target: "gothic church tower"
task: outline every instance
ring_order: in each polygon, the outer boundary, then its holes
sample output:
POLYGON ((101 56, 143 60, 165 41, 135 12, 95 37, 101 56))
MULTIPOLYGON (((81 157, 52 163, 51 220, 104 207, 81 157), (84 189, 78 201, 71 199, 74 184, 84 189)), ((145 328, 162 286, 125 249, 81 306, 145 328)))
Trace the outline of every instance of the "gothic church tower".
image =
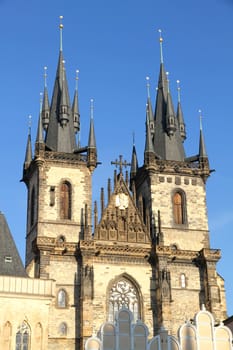
POLYGON ((156 104, 154 113, 149 93, 146 111, 146 135, 143 166, 138 165, 136 146, 133 145, 132 159, 129 165, 121 156, 113 163, 118 169, 114 174, 113 184, 108 180, 106 202, 103 187, 101 191, 101 207, 99 220, 97 203, 94 204, 93 231, 92 226, 92 173, 97 165, 97 153, 92 112, 91 116, 88 146, 82 147, 76 143, 76 134, 80 129, 80 116, 78 102, 78 88, 76 87, 72 106, 70 102, 62 46, 62 23, 60 29, 60 49, 57 70, 51 103, 49 101, 46 79, 39 117, 35 151, 33 156, 30 133, 28 139, 23 174, 23 178, 28 190, 28 205, 26 247, 26 269, 30 277, 55 280, 54 298, 49 311, 48 349, 83 349, 85 340, 98 332, 102 324, 102 332, 108 336, 107 348, 114 349, 114 333, 113 322, 121 309, 127 308, 131 311, 135 322, 142 320, 148 327, 151 337, 164 327, 174 336, 185 319, 191 319, 203 303, 219 322, 226 317, 224 282, 215 269, 220 256, 220 250, 210 249, 206 202, 206 181, 211 172, 201 127, 198 154, 191 157, 186 157, 183 143, 186 137, 185 125, 179 97, 177 112, 175 113, 163 62, 162 41, 160 37, 161 59, 156 104), (131 165, 130 176, 123 169, 131 165))
POLYGON ((59 343, 56 348, 74 349, 78 337, 76 328, 77 318, 77 288, 79 272, 79 267, 77 261, 77 246, 80 239, 90 239, 91 232, 92 173, 97 165, 97 154, 93 121, 91 117, 88 146, 84 147, 76 144, 76 134, 80 129, 80 118, 78 100, 78 89, 76 85, 72 107, 70 103, 62 45, 62 35, 63 25, 60 23, 60 33, 61 37, 58 63, 51 104, 49 101, 46 80, 46 75, 43 98, 40 111, 34 157, 32 155, 31 138, 29 134, 23 172, 23 178, 28 190, 28 202, 26 248, 26 269, 29 276, 44 279, 52 279, 56 281, 55 299, 49 317, 49 344, 59 343), (65 335, 70 334, 62 342, 60 338, 65 335))
MULTIPOLYGON (((192 157, 186 157, 183 143, 186 138, 186 133, 179 93, 177 112, 175 113, 163 61, 162 37, 160 37, 161 60, 155 109, 153 114, 149 93, 147 102, 146 121, 146 137, 143 166, 139 169, 132 162, 131 181, 131 187, 135 192, 138 205, 142 205, 142 213, 144 222, 149 223, 153 249, 151 259, 153 286, 151 291, 153 319, 155 333, 162 325, 174 334, 182 319, 190 319, 191 315, 204 304, 217 320, 222 320, 226 316, 225 293, 223 280, 216 271, 216 264, 220 257, 220 251, 210 248, 206 201, 206 181, 211 172, 205 146, 202 125, 200 129, 199 153, 192 157)), ((136 157, 134 149, 132 160, 136 157)))

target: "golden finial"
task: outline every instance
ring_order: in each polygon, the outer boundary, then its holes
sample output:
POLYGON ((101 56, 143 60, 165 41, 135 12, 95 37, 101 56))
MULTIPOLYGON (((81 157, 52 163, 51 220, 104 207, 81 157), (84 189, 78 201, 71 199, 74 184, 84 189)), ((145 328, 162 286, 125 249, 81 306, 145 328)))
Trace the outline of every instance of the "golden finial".
POLYGON ((147 97, 150 98, 150 81, 149 83, 150 79, 148 75, 146 78, 147 83, 146 87, 147 85, 147 97))
POLYGON ((180 89, 180 81, 179 80, 175 81, 177 82, 177 85, 178 99, 179 104, 181 100, 180 89))
POLYGON ((158 30, 159 34, 160 49, 160 60, 162 64, 163 62, 163 43, 162 30, 160 29, 158 30))
POLYGON ((62 51, 62 34, 63 26, 62 19, 63 21, 63 16, 59 16, 60 22, 59 26, 60 30, 60 51, 62 51))

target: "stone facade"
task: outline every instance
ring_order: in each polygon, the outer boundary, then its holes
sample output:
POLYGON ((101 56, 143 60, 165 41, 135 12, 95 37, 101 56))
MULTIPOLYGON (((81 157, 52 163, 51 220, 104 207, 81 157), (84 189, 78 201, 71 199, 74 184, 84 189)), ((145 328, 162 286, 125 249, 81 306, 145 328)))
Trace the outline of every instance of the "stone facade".
MULTIPOLYGON (((210 249, 207 213, 205 183, 211 172, 204 149, 202 133, 199 155, 189 159, 184 157, 183 145, 184 127, 181 116, 175 116, 164 79, 163 66, 161 69, 158 100, 165 120, 155 128, 155 135, 150 129, 159 118, 148 115, 146 143, 143 166, 138 167, 134 146, 129 180, 128 171, 124 175, 123 168, 129 165, 121 156, 114 164, 120 171, 114 173, 113 190, 109 179, 107 190, 108 196, 107 205, 104 200, 104 190, 101 191, 101 212, 98 217, 98 206, 94 203, 94 217, 92 213, 92 173, 98 164, 93 122, 91 118, 88 146, 76 145, 75 133, 79 128, 79 112, 76 89, 73 107, 70 106, 62 49, 60 50, 58 66, 51 106, 49 106, 46 85, 44 94, 43 107, 40 115, 34 156, 29 150, 31 146, 29 137, 22 178, 28 190, 27 205, 26 262, 27 279, 0 277, 0 304, 1 308, 0 329, 4 350, 15 349, 15 342, 27 341, 28 349, 40 348, 44 350, 84 350, 85 341, 107 321, 113 323, 121 309, 128 309, 134 322, 145 322, 151 337, 156 336, 164 326, 171 336, 175 336, 183 320, 190 320, 203 303, 219 322, 226 317, 224 281, 217 273, 216 264, 220 257, 220 250, 210 249), (162 149, 159 155, 151 137, 163 132, 157 147, 162 149), (162 148, 163 139, 169 149, 167 153, 162 148), (175 126, 178 122, 183 134, 175 134, 180 129, 175 126), (46 131, 44 138, 42 128, 46 131), (161 129, 167 123, 165 130, 161 129)), ((22 343, 17 349, 22 349, 22 343)))

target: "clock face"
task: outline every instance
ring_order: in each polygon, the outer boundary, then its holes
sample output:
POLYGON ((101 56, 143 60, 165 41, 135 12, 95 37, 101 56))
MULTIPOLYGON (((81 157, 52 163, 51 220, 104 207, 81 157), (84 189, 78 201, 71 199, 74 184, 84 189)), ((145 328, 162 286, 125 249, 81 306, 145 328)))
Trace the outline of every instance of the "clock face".
POLYGON ((115 206, 119 208, 120 210, 124 210, 124 209, 128 208, 128 197, 127 195, 123 193, 120 193, 116 195, 115 200, 115 206))

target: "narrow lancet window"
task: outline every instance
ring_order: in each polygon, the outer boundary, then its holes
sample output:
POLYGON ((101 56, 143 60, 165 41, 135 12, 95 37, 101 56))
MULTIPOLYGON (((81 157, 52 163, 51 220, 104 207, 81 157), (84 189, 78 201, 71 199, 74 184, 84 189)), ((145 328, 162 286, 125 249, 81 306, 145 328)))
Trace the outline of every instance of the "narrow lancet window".
POLYGON ((65 181, 61 184, 60 199, 60 218, 62 219, 66 219, 70 220, 71 218, 71 185, 69 182, 65 181))
POLYGON ((174 223, 177 224, 185 224, 185 198, 184 194, 178 191, 174 193, 173 198, 173 205, 174 223))
POLYGON ((66 308, 67 306, 67 294, 65 290, 63 289, 59 290, 59 291, 57 295, 57 306, 60 308, 66 308))

